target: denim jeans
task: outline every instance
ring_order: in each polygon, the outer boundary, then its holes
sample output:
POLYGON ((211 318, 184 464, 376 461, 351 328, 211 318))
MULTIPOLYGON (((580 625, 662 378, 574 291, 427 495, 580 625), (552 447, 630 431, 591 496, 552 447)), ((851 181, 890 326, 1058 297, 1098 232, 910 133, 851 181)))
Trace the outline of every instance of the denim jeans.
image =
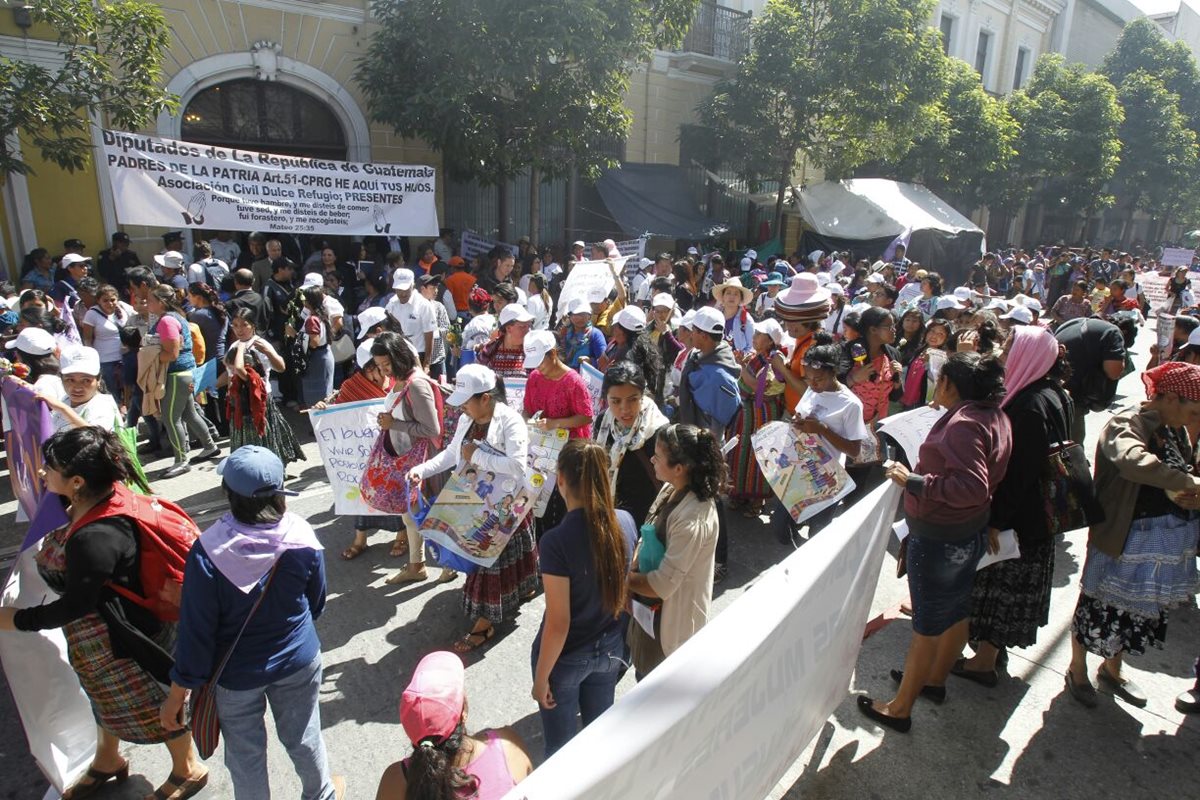
POLYGON ((215 693, 226 766, 233 782, 235 800, 270 800, 270 790, 268 778, 265 712, 269 700, 278 737, 291 759, 301 782, 303 800, 332 800, 335 796, 322 735, 318 700, 322 676, 321 661, 319 656, 311 664, 269 685, 253 690, 230 690, 218 686, 215 693))
MULTIPOLYGON (((626 625, 618 625, 594 642, 561 655, 550 674, 550 689, 557 705, 551 709, 539 708, 545 740, 545 755, 547 759, 578 733, 577 717, 581 717, 584 728, 613 705, 616 685, 626 669, 627 653, 624 633, 626 625)), ((541 646, 540 631, 533 644, 532 661, 535 674, 541 646)))

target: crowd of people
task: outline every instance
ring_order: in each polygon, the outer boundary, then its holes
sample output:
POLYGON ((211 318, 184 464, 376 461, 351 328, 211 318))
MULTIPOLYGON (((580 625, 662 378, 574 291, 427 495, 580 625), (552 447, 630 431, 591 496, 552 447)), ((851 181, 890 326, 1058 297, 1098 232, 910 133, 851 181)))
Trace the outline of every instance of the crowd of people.
MULTIPOLYGON (((295 429, 305 412, 363 400, 380 401, 379 436, 407 486, 384 514, 356 517, 341 559, 360 558, 374 529, 394 533, 389 554, 403 564, 387 583, 429 581, 421 519, 448 472, 468 472, 487 487, 498 473, 524 474, 532 430, 565 430, 554 491, 542 512, 517 515, 497 560, 466 573, 439 563, 438 582, 463 581, 464 635, 421 661, 402 697, 401 720, 414 752, 382 775, 379 797, 499 797, 533 769, 526 746, 511 729, 468 734, 462 655, 487 646, 526 602, 544 592, 545 612, 529 660, 548 756, 614 703, 616 685, 631 666, 639 682, 708 622, 714 588, 730 569, 730 514, 768 520, 781 541, 798 547, 836 519, 841 510, 887 479, 902 486, 913 639, 892 701, 858 698, 862 713, 890 729, 909 731, 917 699, 945 700, 948 675, 993 687, 1009 648, 1030 647, 1047 624, 1059 519, 1044 498, 1063 447, 1084 441, 1086 414, 1110 407, 1118 379, 1135 369, 1130 347, 1150 311, 1163 331, 1144 377, 1148 400, 1114 413, 1095 453, 1095 501, 1065 687, 1080 704, 1097 703, 1085 656, 1102 656, 1096 683, 1136 706, 1147 697, 1121 670, 1123 656, 1164 643, 1167 613, 1196 594, 1200 482, 1192 473, 1200 421, 1200 318, 1186 267, 1166 271, 1148 257, 1052 247, 985 254, 976 264, 927 268, 907 258, 903 245, 874 262, 844 253, 671 252, 626 260, 611 240, 559 249, 499 246, 468 263, 446 235, 411 250, 337 252, 321 241, 300 264, 279 238, 251 235, 244 252, 227 232, 198 243, 190 259, 173 231, 148 267, 119 232, 94 264, 73 239, 56 267, 45 249, 32 251, 18 285, 0 283, 13 379, 26 382, 52 410, 57 433, 43 445, 45 489, 63 497, 72 525, 46 538, 37 564, 59 599, 34 609, 0 609, 2 630, 65 629, 81 684, 96 710, 100 742, 90 770, 65 796, 78 799, 129 775, 118 743, 166 743, 174 769, 156 796, 181 800, 202 790, 208 777, 188 738, 187 698, 212 684, 228 770, 238 799, 268 796, 264 716, 268 705, 308 800, 336 795, 320 731, 321 646, 316 627, 327 593, 322 548, 308 522, 287 510, 286 465, 304 457, 295 429), (177 621, 154 618, 126 595, 141 591, 136 532, 118 500, 146 487, 141 460, 162 451, 172 462, 156 479, 183 476, 198 462, 216 460, 229 511, 190 548, 177 621), (779 420, 822 440, 856 482, 853 493, 800 525, 777 497, 754 446, 754 433, 779 420), (931 404, 944 410, 912 464, 878 427, 890 415, 931 404), (976 572, 980 559, 1011 529, 1021 555, 976 572), (1166 301, 1151 310, 1140 281, 1169 272, 1166 301), (579 263, 604 271, 583 293, 566 291, 579 263), (603 375, 597 399, 579 371, 590 366, 603 375), (523 380, 523 394, 509 402, 507 380, 523 380)), ((1200 659, 1196 686, 1176 700, 1181 711, 1200 711, 1200 659)))

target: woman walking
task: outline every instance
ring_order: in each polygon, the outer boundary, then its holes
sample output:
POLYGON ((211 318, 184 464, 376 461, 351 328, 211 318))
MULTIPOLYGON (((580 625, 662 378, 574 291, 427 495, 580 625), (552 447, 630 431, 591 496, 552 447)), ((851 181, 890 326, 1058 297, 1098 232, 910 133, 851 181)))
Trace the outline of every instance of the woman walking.
POLYGON ((171 689, 161 708, 162 724, 170 731, 185 731, 185 703, 189 692, 212 682, 226 761, 236 800, 257 800, 271 797, 264 718, 269 702, 276 732, 300 779, 302 800, 333 800, 335 794, 325 752, 318 701, 322 678, 320 644, 314 624, 325 608, 326 586, 322 546, 308 521, 287 510, 285 496, 297 494, 284 489, 284 465, 275 454, 257 445, 239 448, 217 466, 230 510, 203 533, 190 552, 185 568, 175 666, 171 673, 171 689))
MULTIPOLYGON (((463 409, 452 444, 410 472, 409 481, 414 484, 440 473, 470 463, 480 470, 525 475, 528 458, 528 428, 520 414, 505 404, 504 383, 489 369, 477 363, 460 368, 456 376, 455 388, 446 403, 463 409), (473 442, 485 440, 499 455, 483 451, 473 442)), ((538 589, 537 549, 534 539, 531 516, 527 515, 514 532, 492 567, 481 567, 468 576, 464 586, 463 609, 474 622, 469 632, 453 648, 461 653, 478 648, 495 636, 495 625, 512 619, 523 600, 532 597, 538 589)))
POLYGON ((129 324, 135 312, 133 308, 120 300, 118 290, 112 286, 102 285, 97 291, 97 302, 85 315, 80 330, 84 345, 92 347, 98 352, 101 362, 101 374, 107 391, 115 397, 120 405, 125 405, 122 375, 122 356, 121 329, 129 324))
POLYGON ((945 679, 961 653, 968 635, 972 588, 977 565, 984 552, 992 497, 1006 470, 1011 450, 1011 425, 998 404, 1004 395, 1003 368, 998 360, 971 353, 957 353, 948 360, 935 386, 935 402, 947 410, 929 432, 912 471, 897 462, 887 469, 886 476, 905 489, 904 506, 910 531, 906 541, 909 590, 913 609, 913 634, 903 671, 893 670, 892 677, 900 683, 896 696, 889 702, 878 702, 865 695, 856 700, 861 713, 880 724, 904 733, 911 729, 911 712, 918 695, 944 698, 945 679))
POLYGON ((228 381, 226 414, 230 427, 230 448, 232 452, 245 445, 260 445, 277 454, 285 464, 306 459, 289 424, 280 411, 270 392, 270 375, 272 371, 282 372, 286 367, 283 359, 269 342, 257 335, 255 326, 256 312, 252 308, 240 307, 231 315, 230 328, 233 338, 227 349, 225 358, 226 374, 223 378, 228 381))
POLYGON ((1195 456, 1187 430, 1200 424, 1200 366, 1170 361, 1142 374, 1149 400, 1116 413, 1100 434, 1095 467, 1096 489, 1106 520, 1089 528, 1088 551, 1072 627, 1072 661, 1066 676, 1067 689, 1076 700, 1089 707, 1096 706, 1096 691, 1087 674, 1087 653, 1104 658, 1096 677, 1101 687, 1139 708, 1147 704, 1146 694, 1121 671, 1125 653, 1144 654, 1147 648, 1164 646, 1168 609, 1190 602, 1200 587, 1196 567, 1197 539, 1200 532, 1200 481, 1191 472, 1195 456))
POLYGON ((539 704, 547 757, 553 755, 577 733, 579 716, 584 728, 613 704, 616 684, 624 671, 627 576, 637 532, 630 514, 616 510, 609 485, 609 462, 602 446, 587 439, 574 439, 560 453, 557 464, 558 486, 568 510, 561 523, 547 532, 540 543, 540 560, 545 590, 546 608, 541 626, 532 646, 533 697, 539 704))
POLYGON ((129 516, 109 516, 87 521, 84 517, 138 478, 120 442, 113 433, 91 426, 62 430, 42 444, 46 490, 65 499, 70 524, 48 535, 37 558, 38 571, 59 598, 42 605, 24 609, 0 608, 0 631, 33 631, 61 627, 66 637, 69 659, 92 706, 98 728, 97 751, 85 776, 65 793, 67 800, 93 796, 107 781, 126 782, 131 766, 120 754, 121 741, 139 744, 165 743, 171 755, 172 773, 158 796, 180 799, 194 796, 207 784, 207 772, 196 758, 189 732, 182 727, 167 729, 160 722, 158 709, 166 696, 161 685, 169 682, 177 625, 160 622, 147 610, 117 591, 137 593, 141 587, 138 534, 129 516))
POLYGON ((783 417, 785 385, 772 363, 781 353, 784 332, 779 322, 773 319, 753 323, 752 347, 741 367, 738 386, 742 401, 741 410, 734 422, 734 433, 740 440, 728 459, 733 477, 730 498, 731 508, 740 509, 746 516, 757 517, 762 511, 764 502, 774 495, 760 468, 754 452, 752 437, 761 427, 783 417))
POLYGON ((630 513, 636 525, 640 528, 662 485, 656 474, 653 462, 657 432, 669 423, 647 392, 646 378, 630 362, 616 364, 605 373, 602 391, 606 401, 606 408, 596 428, 596 442, 608 451, 610 488, 618 508, 630 513))
POLYGON ((708 430, 689 425, 673 424, 659 430, 653 459, 656 475, 664 485, 649 512, 628 581, 633 602, 641 603, 653 612, 653 636, 637 625, 630 625, 628 639, 637 679, 641 680, 707 623, 711 603, 718 530, 718 515, 715 500, 724 482, 725 468, 717 442, 708 430), (641 550, 646 547, 647 525, 665 550, 659 563, 644 571, 639 560, 641 550))

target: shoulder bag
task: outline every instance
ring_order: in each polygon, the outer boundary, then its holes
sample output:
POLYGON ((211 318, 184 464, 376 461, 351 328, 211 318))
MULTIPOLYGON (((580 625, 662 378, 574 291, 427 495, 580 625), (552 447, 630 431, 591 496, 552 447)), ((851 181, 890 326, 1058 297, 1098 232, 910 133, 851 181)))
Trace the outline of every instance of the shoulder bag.
POLYGON ((220 739, 220 731, 215 692, 219 679, 227 665, 233 652, 251 620, 260 607, 278 568, 277 560, 264 586, 242 625, 237 635, 208 682, 191 693, 190 712, 193 739, 198 753, 202 759, 208 759, 216 749, 220 739))
MULTIPOLYGON (((1069 440, 1069 430, 1054 430, 1051 435, 1059 439, 1051 442, 1047 458, 1047 464, 1041 480, 1048 532, 1052 537, 1071 530, 1091 526, 1103 521, 1106 516, 1097 498, 1090 466, 1083 445, 1069 440)), ((1069 416, 1073 411, 1071 401, 1059 387, 1054 388, 1069 416)))

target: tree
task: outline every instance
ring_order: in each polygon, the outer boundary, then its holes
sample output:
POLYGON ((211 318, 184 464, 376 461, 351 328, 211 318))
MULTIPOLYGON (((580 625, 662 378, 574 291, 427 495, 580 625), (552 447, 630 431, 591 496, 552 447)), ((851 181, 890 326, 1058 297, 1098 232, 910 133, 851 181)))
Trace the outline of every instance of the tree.
POLYGON ((1151 20, 1143 17, 1133 20, 1124 28, 1115 48, 1105 58, 1102 71, 1114 86, 1121 86, 1129 76, 1140 71, 1158 78, 1167 90, 1177 96, 1180 111, 1187 120, 1187 126, 1200 135, 1200 69, 1189 47, 1182 41, 1169 41, 1163 36, 1161 28, 1151 20))
MULTIPOLYGON (((506 182, 528 168, 532 169, 533 207, 540 178, 566 175, 577 169, 589 178, 615 163, 606 144, 626 138, 632 117, 623 100, 634 65, 646 61, 655 47, 670 47, 683 40, 698 0, 375 0, 372 9, 379 26, 356 74, 374 120, 391 126, 399 135, 421 139, 443 155, 445 171, 454 178, 498 186, 501 203, 501 238, 507 238, 506 182)), ((537 219, 531 219, 533 237, 537 235, 537 219)))
POLYGON ((943 92, 944 59, 938 32, 927 25, 934 4, 928 0, 770 0, 752 26, 753 47, 740 59, 735 77, 719 83, 697 111, 716 156, 753 186, 764 179, 779 180, 774 231, 780 230, 784 194, 801 152, 832 176, 842 175, 870 160, 898 159, 909 147, 943 92))
POLYGON ((141 128, 175 105, 175 99, 161 87, 165 54, 171 41, 165 17, 157 4, 140 0, 46 0, 27 7, 35 25, 46 25, 55 32, 62 51, 62 64, 54 67, 0 57, 0 174, 31 174, 34 172, 18 152, 9 147, 10 136, 18 133, 23 147, 38 150, 42 158, 71 172, 84 167, 89 160, 92 144, 90 129, 93 114, 105 117, 112 126, 127 130, 141 128))
POLYGON ((1008 99, 1009 110, 1020 126, 1015 173, 1033 188, 1036 183, 1042 184, 1042 201, 1053 195, 1072 208, 1084 211, 1085 219, 1097 210, 1111 206, 1114 200, 1107 186, 1119 163, 1121 146, 1118 131, 1124 118, 1114 87, 1103 75, 1086 72, 1081 65, 1066 65, 1060 54, 1046 54, 1040 58, 1026 87, 1013 93, 1008 99))
POLYGON ((979 74, 967 63, 951 57, 946 65, 946 94, 929 113, 924 131, 915 141, 911 150, 900 160, 882 167, 888 174, 919 181, 964 209, 973 209, 985 205, 1011 208, 1022 200, 1020 189, 1012 179, 1019 127, 1004 102, 989 95, 983 88, 979 74))

